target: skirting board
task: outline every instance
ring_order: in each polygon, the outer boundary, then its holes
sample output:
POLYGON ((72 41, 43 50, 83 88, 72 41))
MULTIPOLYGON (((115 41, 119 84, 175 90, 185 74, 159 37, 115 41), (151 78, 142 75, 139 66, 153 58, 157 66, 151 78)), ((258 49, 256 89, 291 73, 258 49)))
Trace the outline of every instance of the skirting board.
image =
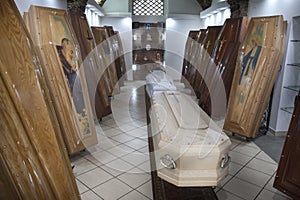
POLYGON ((276 136, 286 136, 287 135, 287 131, 276 131, 271 128, 269 128, 268 131, 269 132, 273 135, 276 136))

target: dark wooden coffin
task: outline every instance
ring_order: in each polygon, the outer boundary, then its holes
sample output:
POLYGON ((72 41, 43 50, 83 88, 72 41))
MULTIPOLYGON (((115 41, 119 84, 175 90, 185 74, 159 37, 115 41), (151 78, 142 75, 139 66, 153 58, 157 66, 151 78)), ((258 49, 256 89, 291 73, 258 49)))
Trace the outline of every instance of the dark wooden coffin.
POLYGON ((147 122, 148 140, 150 162, 152 183, 153 199, 158 200, 217 200, 217 197, 212 187, 179 187, 172 184, 160 178, 157 173, 155 155, 154 150, 154 136, 151 129, 151 122, 149 113, 151 108, 151 103, 150 98, 146 90, 146 85, 144 89, 145 93, 146 109, 147 122))
POLYGON ((116 62, 118 62, 120 67, 119 70, 119 75, 118 79, 121 80, 127 80, 127 76, 126 72, 127 72, 125 59, 124 55, 124 51, 122 41, 120 35, 118 31, 115 31, 115 35, 114 36, 116 41, 117 55, 116 62))
POLYGON ((188 74, 190 64, 189 61, 190 54, 192 53, 191 50, 191 45, 192 41, 197 39, 198 37, 199 31, 197 30, 190 30, 188 36, 185 46, 184 56, 182 70, 182 78, 183 76, 182 82, 185 82, 185 80, 187 77, 187 72, 188 74))
POLYGON ((225 108, 227 101, 229 97, 233 77, 235 69, 236 61, 239 47, 245 35, 247 28, 248 23, 248 19, 244 18, 231 18, 226 20, 220 33, 215 43, 214 49, 204 77, 204 81, 202 81, 199 87, 199 104, 202 109, 210 116, 212 108, 214 109, 214 116, 219 115, 224 115, 226 110, 221 108, 220 103, 225 102, 223 108, 225 108), (213 97, 214 106, 212 106, 211 101, 213 97), (221 98, 221 94, 226 95, 221 98), (222 102, 218 102, 220 98, 222 102))
POLYGON ((82 11, 77 9, 75 10, 68 10, 67 14, 70 20, 78 41, 81 53, 85 75, 88 79, 87 78, 87 83, 92 109, 94 112, 94 118, 98 120, 107 115, 111 113, 109 101, 104 79, 101 77, 104 66, 101 66, 101 62, 98 60, 100 59, 97 53, 95 41, 91 30, 87 21, 86 16, 82 11))
POLYGON ((299 171, 300 165, 300 159, 299 161, 300 153, 300 134, 299 136, 300 128, 299 124, 300 122, 300 94, 297 95, 295 101, 295 108, 292 117, 283 149, 280 160, 279 165, 275 179, 274 186, 276 188, 292 197, 294 199, 300 199, 300 169, 299 171))
POLYGON ((55 109, 61 127, 64 140, 69 154, 74 154, 90 146, 97 144, 97 139, 93 117, 85 74, 81 59, 81 53, 78 47, 78 43, 73 30, 64 10, 55 9, 36 6, 31 6, 29 11, 30 31, 35 45, 42 62, 43 70, 55 109))
POLYGON ((107 28, 103 27, 92 27, 92 32, 93 32, 97 47, 97 50, 102 61, 105 69, 104 74, 106 78, 105 78, 107 82, 108 95, 111 96, 113 95, 113 92, 119 92, 119 88, 117 75, 114 60, 114 56, 112 51, 112 47, 107 28))
POLYGON ((195 92, 198 97, 199 95, 199 88, 202 81, 203 80, 203 76, 205 73, 213 51, 214 45, 220 31, 221 31, 222 27, 223 26, 208 26, 206 34, 203 43, 200 48, 199 51, 197 58, 194 63, 195 71, 196 72, 192 74, 191 85, 195 92))
POLYGON ((198 59, 198 57, 200 53, 201 47, 203 43, 204 39, 205 38, 207 29, 200 29, 200 30, 196 39, 196 42, 192 42, 192 44, 194 47, 194 52, 192 52, 192 55, 190 59, 189 64, 186 68, 186 73, 185 77, 190 85, 194 82, 195 76, 196 72, 197 74, 197 69, 195 66, 196 63, 198 59))
POLYGON ((268 17, 263 17, 251 18, 246 35, 240 47, 234 76, 228 104, 227 113, 225 120, 224 129, 252 138, 256 137, 261 121, 266 106, 281 63, 284 46, 284 41, 286 30, 282 16, 272 16, 268 17))
POLYGON ((0 53, 0 199, 80 199, 80 197, 68 157, 61 135, 60 128, 51 102, 51 98, 45 83, 42 69, 31 39, 26 29, 25 25, 13 0, 3 0, 0 4, 0 46, 1 44, 0 53))

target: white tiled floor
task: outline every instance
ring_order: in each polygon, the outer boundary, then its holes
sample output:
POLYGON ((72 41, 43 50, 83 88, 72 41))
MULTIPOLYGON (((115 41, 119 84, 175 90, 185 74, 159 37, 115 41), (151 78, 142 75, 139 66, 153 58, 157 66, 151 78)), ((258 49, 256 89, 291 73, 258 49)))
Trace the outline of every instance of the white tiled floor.
MULTIPOLYGON (((134 200, 153 199, 152 190, 148 149, 144 95, 139 91, 143 91, 143 81, 136 82, 126 82, 120 93, 115 95, 112 101, 112 106, 113 114, 103 118, 100 124, 96 125, 97 134, 99 143, 95 146, 91 147, 71 158, 71 162, 75 165, 74 172, 77 184, 83 200, 96 200, 100 199, 111 200, 115 199, 128 200, 134 200)), ((274 180, 274 176, 277 169, 277 164, 266 154, 262 151, 252 142, 245 142, 245 140, 230 136, 232 143, 230 152, 232 159, 229 170, 229 174, 215 189, 217 195, 220 200, 226 199, 231 200, 253 199, 262 200, 276 199, 280 200, 289 199, 287 196, 272 187, 274 180)))

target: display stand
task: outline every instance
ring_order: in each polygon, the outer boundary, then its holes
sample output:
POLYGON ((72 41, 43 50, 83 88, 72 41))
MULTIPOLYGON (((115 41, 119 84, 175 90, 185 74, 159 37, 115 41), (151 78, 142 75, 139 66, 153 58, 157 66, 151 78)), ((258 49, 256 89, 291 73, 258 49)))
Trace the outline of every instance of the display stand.
POLYGON ((148 140, 150 160, 151 174, 152 181, 153 199, 158 200, 195 200, 217 200, 217 197, 212 187, 178 187, 158 177, 156 168, 156 164, 154 155, 153 151, 154 151, 153 139, 151 131, 151 123, 149 114, 150 106, 151 108, 150 98, 146 90, 146 85, 144 89, 145 91, 146 110, 147 120, 148 140))

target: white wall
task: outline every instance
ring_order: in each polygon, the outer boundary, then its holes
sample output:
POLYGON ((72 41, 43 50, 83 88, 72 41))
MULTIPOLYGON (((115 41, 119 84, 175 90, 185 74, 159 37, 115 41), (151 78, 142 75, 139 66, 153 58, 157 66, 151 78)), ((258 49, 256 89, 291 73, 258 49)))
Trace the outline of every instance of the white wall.
POLYGON ((48 7, 56 8, 61 9, 66 9, 67 7, 67 0, 15 0, 15 2, 22 16, 23 16, 24 12, 28 12, 30 5, 34 5, 48 7))
POLYGON ((175 80, 180 80, 181 76, 182 67, 185 47, 185 42, 186 44, 188 34, 190 30, 198 30, 204 26, 202 24, 201 26, 200 16, 198 15, 191 15, 186 19, 175 19, 171 18, 167 19, 166 24, 166 48, 165 55, 166 67, 171 69, 167 71, 170 76, 175 80))
MULTIPOLYGON (((251 17, 261 16, 278 15, 283 15, 284 19, 288 21, 288 33, 289 33, 291 21, 293 16, 300 16, 300 1, 298 0, 250 0, 248 8, 248 16, 251 17)), ((285 97, 286 93, 285 89, 282 88, 284 84, 285 79, 289 78, 290 74, 286 74, 286 68, 291 66, 285 66, 286 61, 284 57, 282 67, 282 69, 279 74, 278 78, 275 85, 272 109, 271 113, 270 128, 277 132, 287 131, 290 121, 291 115, 280 110, 280 106, 286 106, 287 100, 285 97)))
POLYGON ((175 13, 176 14, 194 14, 198 15, 202 9, 198 3, 194 0, 169 0, 168 5, 168 13, 171 14, 175 13))

